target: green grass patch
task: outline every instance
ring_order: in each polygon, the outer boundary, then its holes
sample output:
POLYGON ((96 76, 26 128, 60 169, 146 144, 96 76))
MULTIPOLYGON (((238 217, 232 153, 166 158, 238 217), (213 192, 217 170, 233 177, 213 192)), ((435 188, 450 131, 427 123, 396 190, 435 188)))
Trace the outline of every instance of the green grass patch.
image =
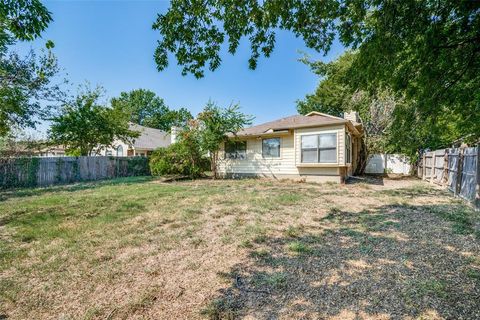
POLYGON ((414 284, 414 289, 417 294, 421 296, 428 296, 433 295, 442 298, 446 298, 448 295, 447 286, 445 281, 434 279, 429 280, 419 281, 414 284))
POLYGON ((285 273, 281 272, 275 272, 273 273, 258 273, 254 275, 253 279, 253 283, 258 287, 266 287, 264 286, 274 289, 280 289, 286 287, 287 283, 287 276, 285 273))
POLYGON ((287 244, 287 248, 288 250, 297 254, 309 254, 313 251, 311 247, 304 243, 300 241, 292 241, 287 244))
POLYGON ((458 204, 454 206, 430 206, 426 208, 429 212, 434 214, 452 223, 452 228, 455 234, 467 235, 475 233, 474 225, 473 221, 478 219, 478 214, 473 209, 469 208, 465 205, 461 204, 458 204))
POLYGON ((284 235, 291 238, 295 238, 300 237, 304 229, 304 227, 302 226, 293 226, 291 225, 287 227, 288 228, 284 231, 284 235))
POLYGON ((209 319, 216 320, 222 319, 227 320, 233 320, 237 318, 237 309, 239 308, 236 302, 225 298, 223 299, 216 299, 206 305, 199 313, 209 319))
POLYGON ((473 279, 480 280, 480 270, 478 269, 471 268, 467 270, 467 276, 473 279))
POLYGON ((304 198, 303 195, 292 193, 286 193, 279 195, 273 200, 276 202, 282 205, 293 205, 299 202, 304 198))

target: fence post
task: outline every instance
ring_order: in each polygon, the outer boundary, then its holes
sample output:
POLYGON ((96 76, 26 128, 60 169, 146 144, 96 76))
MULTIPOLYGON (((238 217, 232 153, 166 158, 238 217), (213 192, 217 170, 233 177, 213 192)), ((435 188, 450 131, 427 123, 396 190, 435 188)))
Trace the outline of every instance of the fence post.
POLYGON ((422 159, 422 180, 425 180, 426 176, 426 153, 424 153, 422 159))
POLYGON ((476 159, 477 163, 476 172, 476 197, 474 205, 477 210, 480 210, 480 143, 478 143, 477 146, 477 150, 476 159))
POLYGON ((430 177, 430 184, 433 184, 434 182, 436 167, 436 151, 433 151, 432 158, 432 165, 430 177))
POLYGON ((464 147, 460 147, 458 152, 459 152, 458 156, 457 169, 457 176, 455 190, 455 195, 457 195, 460 193, 461 189, 462 176, 463 168, 464 154, 463 156, 464 151, 464 147))
POLYGON ((449 169, 449 163, 448 150, 450 149, 445 149, 444 152, 444 160, 443 173, 442 178, 441 185, 448 185, 449 169))

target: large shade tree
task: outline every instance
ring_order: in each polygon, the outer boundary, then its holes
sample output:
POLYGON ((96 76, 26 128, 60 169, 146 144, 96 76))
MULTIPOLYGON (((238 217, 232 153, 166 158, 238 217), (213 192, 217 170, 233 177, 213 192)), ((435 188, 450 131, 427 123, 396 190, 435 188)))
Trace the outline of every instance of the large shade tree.
POLYGON ((188 120, 192 119, 192 115, 187 109, 183 108, 176 110, 171 109, 165 104, 164 100, 159 97, 152 91, 143 89, 137 89, 129 92, 122 92, 119 97, 113 98, 111 102, 113 108, 118 108, 129 114, 129 120, 134 123, 149 127, 155 128, 169 132, 172 126, 177 126, 181 127, 185 126, 188 120))
POLYGON ((321 80, 314 93, 306 95, 304 99, 297 102, 297 109, 300 114, 306 114, 313 111, 318 111, 342 117, 344 113, 354 110, 358 112, 363 125, 363 143, 357 161, 359 165, 356 173, 363 173, 369 154, 396 151, 389 142, 390 134, 394 125, 395 111, 406 103, 402 96, 398 96, 390 89, 380 87, 369 92, 350 85, 349 80, 349 73, 357 56, 356 52, 347 52, 335 60, 328 63, 320 61, 312 62, 306 57, 302 60, 311 66, 312 70, 320 76, 321 80))
POLYGON ((8 45, 14 44, 17 40, 30 41, 40 36, 41 32, 45 30, 52 19, 51 13, 47 9, 39 0, 2 0, 0 3, 0 53, 5 53, 8 45))
POLYGON ((37 55, 32 50, 25 56, 21 56, 9 47, 19 41, 29 41, 38 38, 52 20, 51 14, 39 0, 5 0, 0 2, 0 136, 6 136, 14 128, 34 127, 38 120, 46 117, 49 111, 59 100, 63 100, 64 96, 60 90, 60 86, 53 81, 59 70, 56 57, 52 54, 53 42, 47 40, 45 44, 48 51, 37 55))
POLYGON ((311 61, 306 57, 303 61, 311 66, 312 70, 319 75, 321 80, 315 91, 311 94, 306 95, 304 99, 297 102, 298 113, 305 114, 312 111, 319 111, 339 116, 344 112, 354 110, 358 111, 365 127, 365 140, 367 148, 367 153, 388 152, 400 152, 408 154, 414 160, 419 150, 426 147, 437 148, 449 146, 455 140, 462 137, 473 137, 465 134, 471 127, 466 127, 463 119, 455 111, 442 108, 446 112, 423 114, 419 109, 419 102, 408 98, 404 91, 395 91, 388 87, 381 86, 367 90, 362 90, 351 81, 351 76, 355 71, 355 63, 358 56, 358 52, 347 52, 335 60, 328 63, 320 61, 311 61))
POLYGON ((61 113, 52 119, 52 124, 48 134, 50 143, 65 146, 68 152, 75 153, 84 156, 92 155, 99 149, 107 147, 113 147, 115 140, 120 140, 126 143, 131 143, 133 139, 139 136, 139 132, 133 131, 129 129, 128 120, 128 115, 120 110, 107 107, 99 103, 99 99, 102 94, 102 88, 97 88, 92 90, 87 87, 80 91, 76 97, 70 102, 64 105, 61 113))
POLYGON ((380 0, 311 0, 301 1, 267 0, 263 1, 253 0, 241 1, 225 0, 173 0, 167 13, 159 14, 153 26, 161 35, 154 57, 159 71, 167 68, 171 53, 183 68, 182 74, 190 73, 199 78, 204 76, 205 69, 215 70, 220 66, 222 48, 225 43, 229 53, 235 54, 243 37, 250 41, 251 53, 248 66, 254 70, 261 55, 268 57, 274 51, 277 30, 287 30, 304 40, 306 46, 324 53, 328 53, 336 37, 346 47, 358 50, 358 55, 349 69, 348 82, 350 86, 374 94, 378 87, 388 88, 411 102, 411 107, 405 109, 398 121, 414 126, 415 132, 424 132, 410 141, 398 140, 401 147, 414 148, 420 144, 424 146, 430 143, 426 129, 428 124, 437 124, 435 131, 442 132, 442 124, 456 127, 459 135, 468 136, 472 142, 479 138, 480 129, 480 1, 458 0, 408 0, 402 1, 380 0))

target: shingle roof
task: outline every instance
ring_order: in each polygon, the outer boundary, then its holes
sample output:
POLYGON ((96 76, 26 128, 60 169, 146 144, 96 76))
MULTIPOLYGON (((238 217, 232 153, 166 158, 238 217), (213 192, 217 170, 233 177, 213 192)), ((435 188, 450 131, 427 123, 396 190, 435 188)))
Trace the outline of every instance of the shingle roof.
POLYGON ((249 136, 260 135, 268 133, 271 131, 278 131, 298 128, 302 128, 320 126, 338 124, 343 124, 348 122, 348 120, 320 113, 313 112, 307 115, 295 115, 287 117, 277 120, 246 128, 238 132, 236 136, 249 136))
POLYGON ((134 148, 145 149, 153 150, 160 147, 165 147, 170 145, 171 141, 170 134, 167 133, 158 129, 151 128, 142 126, 137 124, 130 124, 129 126, 130 130, 136 131, 140 132, 140 136, 134 140, 133 145, 134 148))

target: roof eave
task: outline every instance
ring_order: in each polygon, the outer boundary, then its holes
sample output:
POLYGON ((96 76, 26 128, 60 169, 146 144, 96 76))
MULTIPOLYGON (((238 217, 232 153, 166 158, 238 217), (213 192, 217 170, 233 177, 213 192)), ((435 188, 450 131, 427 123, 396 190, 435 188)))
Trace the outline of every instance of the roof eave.
POLYGON ((343 119, 339 118, 338 120, 322 123, 314 124, 307 124, 292 126, 282 128, 278 128, 273 132, 266 133, 264 132, 256 132, 248 134, 243 134, 239 133, 235 135, 231 135, 231 136, 240 137, 251 137, 264 136, 269 135, 269 136, 277 134, 278 135, 277 131, 290 130, 308 128, 322 127, 327 126, 342 124, 346 124, 350 122, 350 121, 343 119))

